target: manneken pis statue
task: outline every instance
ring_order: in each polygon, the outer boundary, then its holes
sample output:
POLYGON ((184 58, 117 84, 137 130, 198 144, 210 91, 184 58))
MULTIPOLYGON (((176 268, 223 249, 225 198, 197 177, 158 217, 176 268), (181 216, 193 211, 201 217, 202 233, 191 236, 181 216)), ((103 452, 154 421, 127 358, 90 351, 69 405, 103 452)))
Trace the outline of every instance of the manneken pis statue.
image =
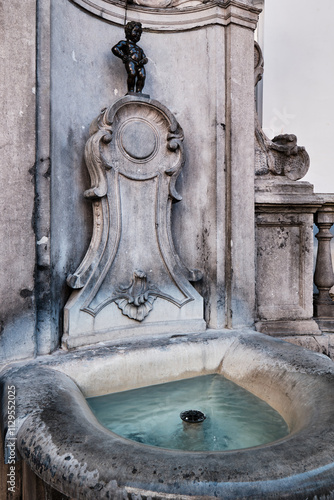
POLYGON ((128 75, 127 84, 128 88, 128 92, 134 92, 135 87, 136 85, 136 92, 141 93, 145 84, 146 72, 144 66, 148 61, 148 60, 144 52, 137 44, 141 37, 142 31, 142 26, 140 22, 131 21, 126 24, 125 29, 126 40, 121 40, 111 49, 114 55, 122 59, 128 75))

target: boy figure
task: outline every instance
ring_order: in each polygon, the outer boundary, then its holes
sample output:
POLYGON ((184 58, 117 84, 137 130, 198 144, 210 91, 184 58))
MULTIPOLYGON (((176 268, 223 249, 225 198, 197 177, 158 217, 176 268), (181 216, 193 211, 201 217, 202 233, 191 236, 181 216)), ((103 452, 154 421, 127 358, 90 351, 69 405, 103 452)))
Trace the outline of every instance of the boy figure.
POLYGON ((148 61, 143 51, 136 43, 140 40, 142 32, 142 26, 140 22, 131 21, 126 24, 125 29, 126 41, 124 40, 119 42, 111 49, 114 55, 122 59, 128 75, 127 84, 128 88, 128 92, 134 92, 135 84, 136 82, 136 92, 141 94, 145 83, 146 74, 144 66, 148 61))

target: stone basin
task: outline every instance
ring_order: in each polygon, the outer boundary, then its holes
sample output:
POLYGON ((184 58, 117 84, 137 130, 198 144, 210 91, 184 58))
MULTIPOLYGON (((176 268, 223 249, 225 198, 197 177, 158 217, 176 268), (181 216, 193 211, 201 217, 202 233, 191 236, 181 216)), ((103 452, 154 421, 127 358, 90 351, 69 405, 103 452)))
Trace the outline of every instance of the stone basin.
POLYGON ((16 385, 17 451, 36 474, 53 487, 73 499, 208 499, 212 498, 235 499, 334 499, 334 367, 332 361, 324 356, 255 332, 243 331, 208 331, 202 334, 184 335, 108 345, 100 345, 68 353, 60 351, 27 363, 18 363, 6 368, 1 375, 2 390, 8 385, 16 385), (164 449, 141 444, 117 436, 100 425, 88 407, 85 398, 210 373, 220 373, 267 402, 284 417, 291 431, 287 437, 266 445, 241 450, 212 452, 187 452, 164 449))

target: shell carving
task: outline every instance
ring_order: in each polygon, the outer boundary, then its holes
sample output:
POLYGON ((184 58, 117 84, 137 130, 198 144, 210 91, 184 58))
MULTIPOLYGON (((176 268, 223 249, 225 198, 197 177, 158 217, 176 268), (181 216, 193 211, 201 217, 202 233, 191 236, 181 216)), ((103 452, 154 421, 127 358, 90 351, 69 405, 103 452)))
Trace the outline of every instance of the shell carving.
POLYGON ((149 314, 153 307, 153 304, 159 291, 159 288, 149 282, 145 273, 137 269, 133 274, 133 278, 128 286, 120 286, 117 291, 118 297, 114 300, 118 307, 122 310, 123 314, 134 320, 141 321, 149 314))

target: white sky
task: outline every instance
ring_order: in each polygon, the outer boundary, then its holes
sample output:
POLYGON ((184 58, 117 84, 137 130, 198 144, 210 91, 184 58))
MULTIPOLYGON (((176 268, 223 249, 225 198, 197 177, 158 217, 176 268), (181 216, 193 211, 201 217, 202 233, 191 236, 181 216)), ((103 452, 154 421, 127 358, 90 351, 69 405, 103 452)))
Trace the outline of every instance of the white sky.
POLYGON ((314 184, 315 192, 334 192, 334 30, 333 26, 334 12, 334 0, 265 0, 264 25, 264 45, 265 71, 264 75, 263 128, 270 138, 280 133, 292 133, 298 136, 298 145, 306 147, 311 159, 310 171, 303 179, 314 184))

